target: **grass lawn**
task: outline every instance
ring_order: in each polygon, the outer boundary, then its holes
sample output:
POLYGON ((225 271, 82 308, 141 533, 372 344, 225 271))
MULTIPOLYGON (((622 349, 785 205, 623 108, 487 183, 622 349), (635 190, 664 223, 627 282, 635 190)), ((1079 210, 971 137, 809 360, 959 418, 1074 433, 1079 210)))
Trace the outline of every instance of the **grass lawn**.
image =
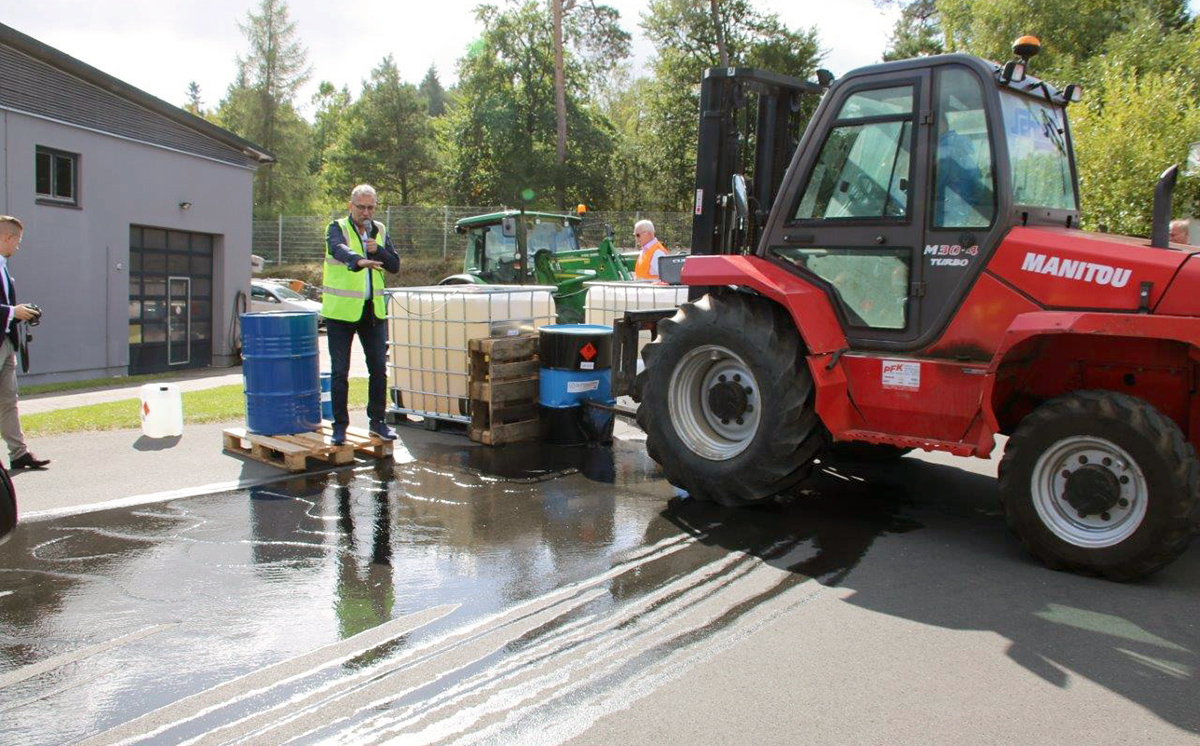
MULTIPOLYGON (((97 431, 140 427, 139 399, 133 398, 111 402, 107 402, 21 416, 22 429, 27 437, 40 437, 82 431, 97 431)), ((181 393, 185 424, 193 424, 236 420, 245 416, 244 386, 237 384, 181 393)), ((365 407, 367 399, 367 378, 351 378, 348 404, 352 408, 365 407)))
POLYGON ((98 389, 124 387, 133 384, 165 379, 175 379, 179 377, 179 373, 174 371, 161 373, 113 377, 64 382, 33 385, 20 384, 20 396, 27 396, 46 393, 55 393, 87 389, 98 389))

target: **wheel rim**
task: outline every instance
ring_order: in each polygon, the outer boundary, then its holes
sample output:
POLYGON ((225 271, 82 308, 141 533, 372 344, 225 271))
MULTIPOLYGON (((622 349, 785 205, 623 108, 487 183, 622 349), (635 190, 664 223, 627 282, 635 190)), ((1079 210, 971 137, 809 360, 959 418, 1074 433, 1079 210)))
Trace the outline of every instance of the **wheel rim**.
POLYGON ((759 387, 747 364, 729 349, 714 345, 702 345, 688 352, 674 368, 669 385, 668 404, 671 421, 675 431, 688 448, 701 457, 718 461, 733 458, 748 447, 758 430, 761 412, 759 387))
POLYGON ((1095 549, 1114 546, 1129 538, 1143 522, 1148 508, 1148 489, 1142 469, 1125 450, 1105 439, 1089 436, 1074 436, 1057 442, 1044 452, 1035 464, 1031 483, 1034 506, 1043 524, 1059 538, 1077 547, 1095 549))

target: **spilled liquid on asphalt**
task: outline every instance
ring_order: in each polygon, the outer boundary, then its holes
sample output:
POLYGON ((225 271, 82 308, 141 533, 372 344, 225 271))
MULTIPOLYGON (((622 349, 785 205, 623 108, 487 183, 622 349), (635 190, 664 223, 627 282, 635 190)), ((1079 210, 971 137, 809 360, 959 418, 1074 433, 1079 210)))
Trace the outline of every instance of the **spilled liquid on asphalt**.
POLYGON ((904 499, 863 488, 829 500, 817 490, 790 505, 733 511, 676 497, 638 443, 617 442, 612 448, 477 447, 435 438, 406 462, 370 465, 238 491, 22 525, 0 553, 0 744, 115 743, 377 743, 402 738, 413 743, 559 741, 747 635, 851 573, 877 537, 918 527, 902 516, 904 499))

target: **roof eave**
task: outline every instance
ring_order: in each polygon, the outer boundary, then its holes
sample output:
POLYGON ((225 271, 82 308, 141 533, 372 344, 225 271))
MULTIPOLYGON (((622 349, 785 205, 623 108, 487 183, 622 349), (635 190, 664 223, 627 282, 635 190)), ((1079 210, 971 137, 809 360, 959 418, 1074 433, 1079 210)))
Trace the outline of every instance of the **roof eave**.
POLYGON ((18 31, 4 24, 0 24, 0 43, 11 47, 35 59, 48 64, 93 85, 173 120, 225 145, 233 148, 262 164, 275 162, 275 156, 264 148, 183 109, 175 106, 18 31))

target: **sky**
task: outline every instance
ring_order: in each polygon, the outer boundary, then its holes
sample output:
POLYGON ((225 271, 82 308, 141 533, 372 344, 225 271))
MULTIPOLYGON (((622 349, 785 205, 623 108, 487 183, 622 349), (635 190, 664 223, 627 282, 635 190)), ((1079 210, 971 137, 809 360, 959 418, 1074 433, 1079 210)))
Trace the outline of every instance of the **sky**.
MULTIPOLYGON (((235 56, 246 53, 247 44, 238 27, 258 0, 165 1, 161 0, 0 0, 0 22, 170 103, 182 106, 190 80, 198 82, 204 107, 215 107, 235 75, 235 56)), ((321 79, 348 86, 356 96, 371 69, 387 54, 392 53, 403 79, 418 84, 432 64, 445 88, 454 83, 456 62, 480 31, 472 11, 480 0, 381 0, 371 3, 335 3, 328 0, 289 0, 288 5, 300 42, 307 47, 312 76, 297 98, 303 112, 321 79)), ((759 9, 775 13, 792 29, 817 26, 825 56, 824 66, 838 75, 859 66, 879 61, 898 11, 878 9, 871 0, 840 0, 836 2, 803 2, 799 0, 751 0, 759 9)), ((602 0, 621 12, 622 25, 634 35, 634 72, 644 71, 654 51, 637 24, 649 0, 602 0)))

